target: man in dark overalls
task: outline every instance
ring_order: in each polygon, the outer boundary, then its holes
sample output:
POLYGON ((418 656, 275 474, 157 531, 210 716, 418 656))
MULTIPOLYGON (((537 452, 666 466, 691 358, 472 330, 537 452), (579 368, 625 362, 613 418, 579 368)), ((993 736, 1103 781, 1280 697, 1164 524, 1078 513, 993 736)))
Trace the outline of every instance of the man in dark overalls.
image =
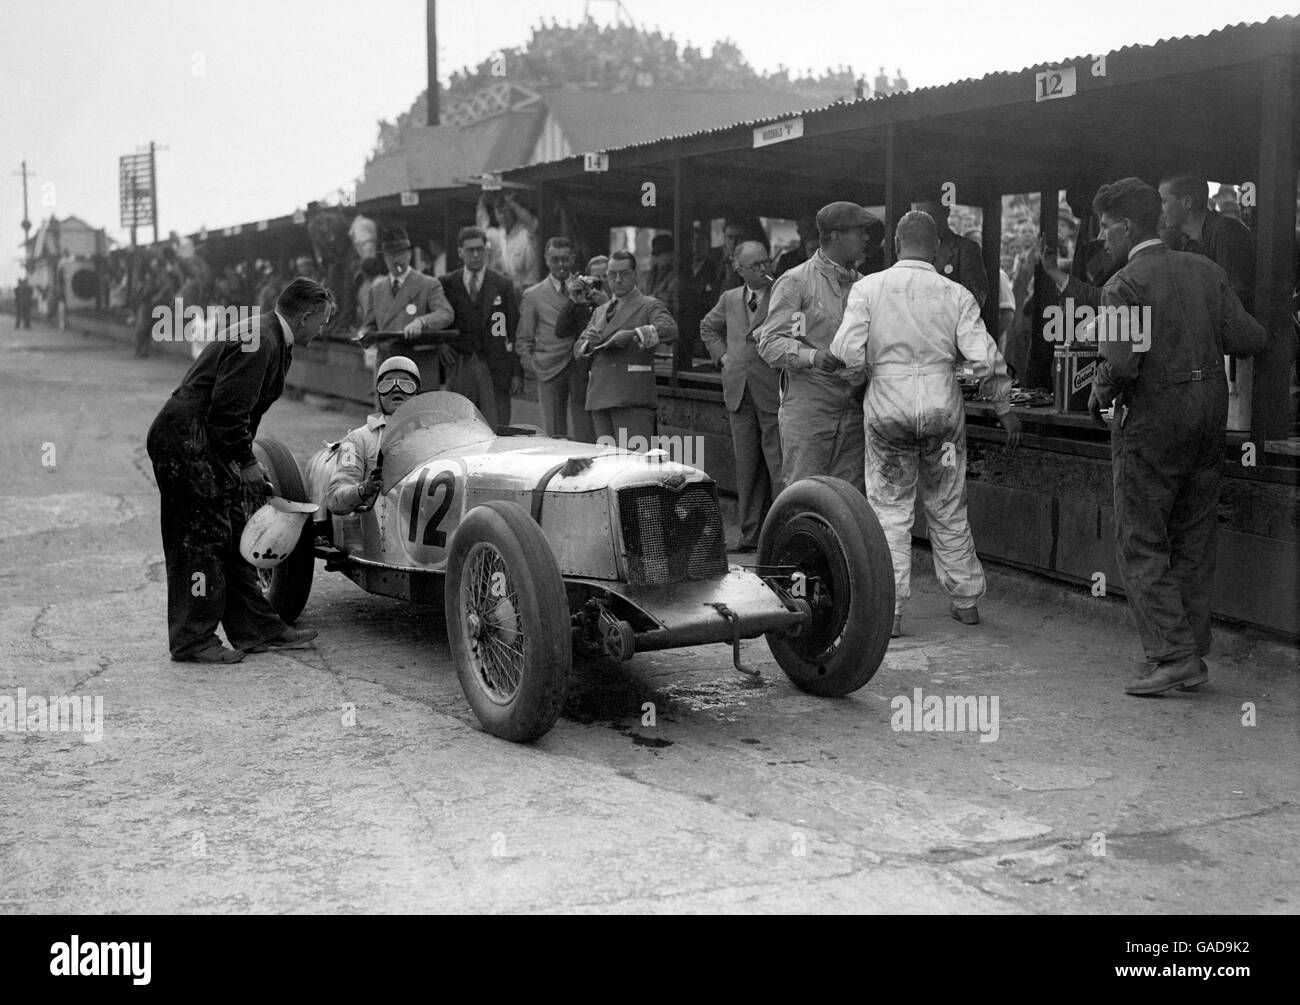
POLYGON ((161 524, 168 582, 169 647, 174 661, 233 663, 242 660, 245 651, 260 652, 272 648, 301 648, 317 634, 313 629, 294 630, 283 623, 263 596, 254 569, 240 556, 239 545, 245 522, 244 493, 263 494, 269 479, 251 449, 261 417, 282 392, 294 345, 307 346, 326 326, 335 308, 331 292, 315 281, 298 277, 284 287, 270 316, 258 314, 222 331, 203 351, 149 428, 147 447, 162 498, 161 524), (233 649, 222 645, 214 632, 221 623, 233 649))
POLYGON ((1156 189, 1133 177, 1101 187, 1094 201, 1108 253, 1123 266, 1108 280, 1099 297, 1103 308, 1113 308, 1096 326, 1100 359, 1088 407, 1096 417, 1113 402, 1112 449, 1117 559, 1147 658, 1125 690, 1132 695, 1152 695, 1178 687, 1188 691, 1209 679, 1203 658, 1211 648, 1211 609, 1221 465, 1223 461, 1228 398, 1222 355, 1254 355, 1265 349, 1265 330, 1245 311, 1224 270, 1204 256, 1172 251, 1156 236, 1162 203, 1156 189))

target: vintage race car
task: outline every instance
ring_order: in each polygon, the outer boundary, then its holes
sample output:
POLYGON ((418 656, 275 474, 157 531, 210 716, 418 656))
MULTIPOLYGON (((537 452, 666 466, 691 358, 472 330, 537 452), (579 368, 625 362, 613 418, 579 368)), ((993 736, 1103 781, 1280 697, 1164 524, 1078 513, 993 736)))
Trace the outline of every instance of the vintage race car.
POLYGON ((443 391, 412 397, 391 416, 381 445, 382 491, 368 511, 330 517, 324 503, 334 457, 329 446, 300 467, 284 445, 264 438, 254 445, 280 496, 320 504, 324 520, 308 524, 289 559, 262 575, 266 595, 287 622, 295 621, 307 602, 317 557, 371 593, 443 607, 450 646, 465 695, 486 731, 513 741, 531 741, 548 732, 562 711, 574 650, 623 662, 637 652, 712 643, 731 644, 736 668, 743 671, 739 641, 764 635, 777 662, 797 686, 815 695, 843 696, 863 686, 876 673, 889 640, 894 601, 893 572, 884 534, 861 493, 836 478, 813 478, 791 485, 775 501, 762 529, 756 567, 729 565, 715 483, 701 470, 671 461, 661 450, 643 453, 549 437, 517 428, 494 431, 466 398, 443 391))

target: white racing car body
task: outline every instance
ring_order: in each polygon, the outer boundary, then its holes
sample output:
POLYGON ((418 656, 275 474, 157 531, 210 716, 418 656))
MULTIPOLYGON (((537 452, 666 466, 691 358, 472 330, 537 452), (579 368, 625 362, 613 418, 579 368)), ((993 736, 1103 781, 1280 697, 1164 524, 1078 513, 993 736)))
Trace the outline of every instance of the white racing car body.
MULTIPOLYGON (((834 479, 809 480, 782 493, 764 529, 756 568, 729 565, 715 483, 701 470, 670 461, 662 452, 641 453, 508 430, 495 433, 467 399, 447 392, 429 392, 409 400, 391 416, 381 442, 382 491, 369 509, 309 526, 296 553, 267 579, 268 596, 290 621, 303 609, 316 557, 372 593, 420 603, 442 604, 461 682, 485 729, 510 739, 531 741, 551 728, 562 706, 574 646, 621 662, 639 651, 721 642, 730 644, 739 670, 739 640, 765 634, 779 662, 796 684, 817 694, 840 695, 864 685, 880 663, 893 614, 892 570, 884 537, 860 494, 834 479)), ((335 455, 328 446, 306 462, 305 480, 282 445, 258 441, 273 482, 282 495, 324 504, 335 455)))

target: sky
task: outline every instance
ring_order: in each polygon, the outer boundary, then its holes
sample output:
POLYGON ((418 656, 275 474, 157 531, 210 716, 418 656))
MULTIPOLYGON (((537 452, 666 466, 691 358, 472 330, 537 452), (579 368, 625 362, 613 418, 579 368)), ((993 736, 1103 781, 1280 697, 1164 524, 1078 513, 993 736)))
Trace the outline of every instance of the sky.
MULTIPOLYGON (((29 163, 29 218, 76 215, 125 243, 129 234, 118 226, 118 157, 157 144, 160 231, 191 232, 284 215, 359 178, 376 139, 379 119, 395 119, 425 87, 425 3, 421 0, 4 0, 0 87, 0 286, 10 286, 19 272, 22 208, 21 161, 29 163)), ((622 9, 637 23, 709 51, 715 41, 730 37, 757 70, 851 67, 871 79, 883 63, 891 75, 900 67, 913 88, 1049 62, 1295 12, 1295 0, 1237 0, 1233 3, 1093 0, 1086 4, 1045 3, 1041 0, 995 0, 995 4, 925 0, 879 4, 821 0, 701 3, 697 0, 622 0, 622 9)), ((540 18, 576 24, 587 9, 602 23, 618 15, 618 0, 493 0, 439 5, 439 76, 525 42, 540 18)))

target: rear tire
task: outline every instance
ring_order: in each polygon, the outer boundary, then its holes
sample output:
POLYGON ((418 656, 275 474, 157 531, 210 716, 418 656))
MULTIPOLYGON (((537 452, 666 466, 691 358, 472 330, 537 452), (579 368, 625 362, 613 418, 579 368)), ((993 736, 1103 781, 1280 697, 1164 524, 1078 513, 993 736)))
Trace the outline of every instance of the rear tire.
MULTIPOLYGON (((314 572, 314 519, 308 518, 298 543, 288 558, 270 570, 258 570, 264 594, 271 606, 286 624, 294 624, 304 608, 310 594, 314 572)), ((309 502, 298 465, 288 448, 275 439, 261 438, 254 443, 254 452, 265 468, 277 495, 294 502, 309 502)))
POLYGON ((892 558, 881 526, 865 497, 847 482, 831 477, 818 476, 796 482, 780 494, 772 506, 762 528, 758 550, 758 564, 793 566, 806 577, 809 592, 802 598, 810 604, 814 615, 797 635, 767 633, 768 644, 779 665, 798 688, 818 696, 835 697, 846 695, 865 685, 878 670, 890 640, 895 598, 892 558))
POLYGON ((488 733, 517 743, 534 741, 552 728, 563 708, 572 662, 572 630, 565 586, 551 547, 540 527, 520 505, 504 501, 490 501, 469 511, 455 532, 448 552, 444 605, 449 642, 462 688, 473 711, 488 733))

